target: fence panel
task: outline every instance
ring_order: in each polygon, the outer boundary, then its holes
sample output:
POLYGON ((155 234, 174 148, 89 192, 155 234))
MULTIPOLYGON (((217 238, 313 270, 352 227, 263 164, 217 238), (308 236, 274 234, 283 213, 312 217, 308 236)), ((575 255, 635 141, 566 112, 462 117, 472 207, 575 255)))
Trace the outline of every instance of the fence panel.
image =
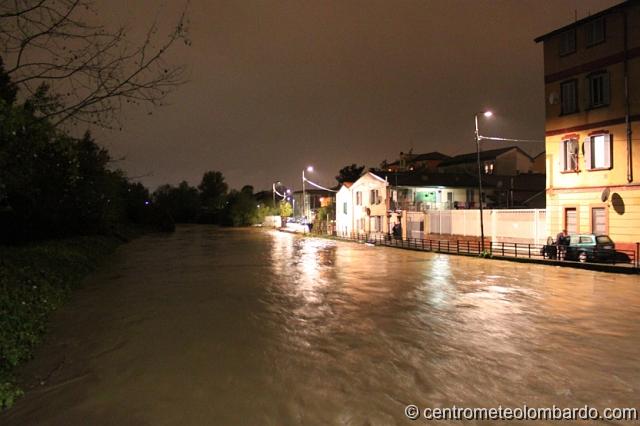
MULTIPOLYGON (((512 242, 538 244, 545 242, 548 233, 546 227, 546 210, 538 209, 506 210, 488 209, 483 211, 483 217, 484 235, 496 242, 512 242)), ((478 210, 450 210, 446 211, 428 211, 431 234, 471 236, 480 237, 480 215, 478 210)))

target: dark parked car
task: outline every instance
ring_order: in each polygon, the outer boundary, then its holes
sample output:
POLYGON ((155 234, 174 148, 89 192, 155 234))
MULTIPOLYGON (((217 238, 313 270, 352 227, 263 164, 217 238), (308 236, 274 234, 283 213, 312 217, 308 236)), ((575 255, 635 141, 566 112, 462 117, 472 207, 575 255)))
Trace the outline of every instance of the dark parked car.
POLYGON ((604 263, 626 263, 630 262, 629 256, 622 252, 616 251, 614 242, 606 235, 584 234, 576 234, 570 236, 569 241, 565 244, 560 246, 560 251, 550 236, 547 243, 541 250, 541 254, 545 257, 551 259, 555 259, 577 261, 583 263, 587 262, 604 263))

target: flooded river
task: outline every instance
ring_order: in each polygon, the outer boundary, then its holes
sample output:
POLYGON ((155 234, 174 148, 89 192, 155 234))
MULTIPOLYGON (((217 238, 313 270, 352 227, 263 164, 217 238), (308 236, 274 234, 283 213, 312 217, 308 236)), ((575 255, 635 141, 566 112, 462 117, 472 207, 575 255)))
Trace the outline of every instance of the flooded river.
POLYGON ((262 230, 229 230, 185 225, 173 235, 150 235, 121 247, 54 318, 47 340, 21 374, 29 390, 13 409, 0 416, 1 425, 388 425, 412 423, 404 416, 404 406, 433 407, 551 406, 640 407, 640 277, 407 251, 309 238, 262 230))

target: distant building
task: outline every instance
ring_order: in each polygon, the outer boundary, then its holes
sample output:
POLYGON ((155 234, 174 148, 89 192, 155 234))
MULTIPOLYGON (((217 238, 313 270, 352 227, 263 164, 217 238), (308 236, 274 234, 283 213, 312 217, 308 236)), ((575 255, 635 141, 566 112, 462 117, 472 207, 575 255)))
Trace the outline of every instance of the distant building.
MULTIPOLYGON (((533 168, 533 160, 528 154, 518 147, 512 146, 503 148, 490 150, 483 150, 480 155, 481 167, 484 174, 491 175, 514 175, 531 172, 533 168)), ((460 173, 477 174, 477 152, 458 155, 443 161, 438 166, 438 170, 443 173, 460 173)))
POLYGON ((345 183, 336 194, 336 233, 345 236, 355 234, 385 234, 390 232, 390 227, 395 219, 388 215, 387 205, 388 201, 388 182, 374 173, 367 172, 352 184, 345 183))
MULTIPOLYGON (((406 236, 408 212, 419 212, 426 213, 446 210, 479 209, 480 198, 477 188, 477 175, 415 172, 390 172, 378 171, 366 173, 353 183, 345 183, 336 194, 336 230, 339 235, 366 234, 390 234, 394 223, 401 223, 406 236)), ((545 178, 543 174, 528 173, 514 176, 487 175, 483 177, 483 206, 489 208, 544 208, 545 178)))
POLYGON ((637 143, 640 117, 640 1, 630 0, 577 21, 537 38, 535 42, 543 42, 546 110, 546 171, 547 229, 554 233, 566 228, 569 233, 584 233, 609 234, 619 247, 632 247, 640 238, 640 182, 637 177, 640 170, 640 148, 637 143))
MULTIPOLYGON (((312 221, 315 217, 315 214, 319 208, 329 206, 335 202, 336 193, 331 191, 316 189, 305 189, 304 194, 306 197, 306 204, 310 217, 306 218, 312 221)), ((293 213, 295 217, 300 217, 304 216, 303 209, 304 204, 303 200, 303 190, 298 190, 293 193, 293 213)))
POLYGON ((432 152, 421 154, 413 154, 411 150, 409 153, 400 152, 399 159, 390 163, 383 162, 381 165, 381 169, 388 172, 399 172, 421 170, 431 172, 437 171, 437 168, 440 163, 450 158, 451 157, 438 152, 432 152))
POLYGON ((545 174, 546 172, 546 151, 543 151, 537 155, 533 157, 532 172, 535 173, 545 174))

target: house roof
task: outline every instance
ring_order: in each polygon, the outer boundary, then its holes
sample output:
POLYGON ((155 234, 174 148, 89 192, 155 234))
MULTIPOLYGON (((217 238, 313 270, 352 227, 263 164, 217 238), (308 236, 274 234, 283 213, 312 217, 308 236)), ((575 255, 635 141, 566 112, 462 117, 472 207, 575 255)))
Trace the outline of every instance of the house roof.
POLYGON ((611 13, 634 4, 640 4, 640 0, 627 0, 623 2, 601 11, 595 14, 586 17, 567 25, 545 34, 534 39, 535 42, 538 43, 547 39, 553 36, 564 32, 570 29, 575 28, 583 24, 597 19, 603 16, 611 13))
POLYGON ((412 157, 410 161, 418 161, 439 160, 445 160, 451 158, 450 156, 437 152, 433 151, 435 152, 432 152, 421 154, 416 155, 412 157))
POLYGON ((543 151, 533 157, 533 159, 536 159, 540 157, 540 156, 544 156, 546 152, 547 151, 543 151))
MULTIPOLYGON (((530 159, 532 158, 529 155, 517 146, 512 146, 498 149, 481 151, 480 156, 481 161, 494 160, 499 156, 514 149, 520 152, 526 156, 530 159)), ((477 153, 473 153, 463 154, 455 156, 451 158, 440 163, 439 167, 443 167, 460 164, 469 163, 475 163, 477 160, 477 153)))
MULTIPOLYGON (((419 161, 443 161, 452 157, 435 151, 433 152, 426 153, 420 154, 406 154, 411 156, 406 159, 408 163, 419 161)), ((397 160, 390 163, 386 163, 390 166, 400 165, 400 160, 397 160)))
POLYGON ((381 175, 387 178, 389 185, 394 186, 426 187, 435 186, 458 187, 473 187, 477 186, 477 177, 466 174, 434 173, 426 173, 418 171, 419 172, 380 172, 381 175))

